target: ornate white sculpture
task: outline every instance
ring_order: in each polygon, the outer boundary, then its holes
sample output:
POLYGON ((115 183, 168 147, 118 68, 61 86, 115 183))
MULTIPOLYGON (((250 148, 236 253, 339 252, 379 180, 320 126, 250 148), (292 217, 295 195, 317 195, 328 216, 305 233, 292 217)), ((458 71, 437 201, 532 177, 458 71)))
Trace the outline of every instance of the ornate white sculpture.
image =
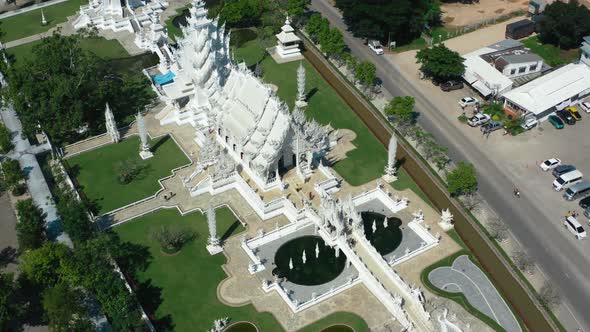
POLYGON ((388 226, 388 221, 387 217, 384 217, 384 223, 383 221, 384 228, 387 228, 388 226))
POLYGON ((289 263, 289 269, 292 270, 293 268, 293 263, 292 258, 290 258, 289 263))
POLYGON ((374 220, 372 225, 372 229, 373 233, 375 233, 377 229, 376 222, 376 220, 374 220))
POLYGON ((383 179, 388 182, 392 182, 397 180, 397 170, 395 166, 396 162, 397 140, 395 134, 392 134, 389 142, 388 149, 388 163, 385 169, 385 173, 383 179))
POLYGON ((41 25, 45 26, 48 23, 44 14, 44 12, 42 8, 41 11, 41 25))
POLYGON ((302 260, 303 264, 305 264, 307 260, 306 253, 305 249, 304 248, 302 255, 302 260))
POLYGON ((143 160, 153 157, 153 153, 150 151, 150 147, 148 133, 145 124, 143 116, 139 111, 136 117, 138 132, 141 140, 140 147, 140 156, 143 160))
POLYGON ((110 108, 108 103, 106 104, 105 113, 105 124, 107 132, 107 133, 111 138, 112 143, 116 143, 120 141, 120 134, 117 128, 117 126, 112 112, 110 108))
POLYGON ((306 80, 305 69, 301 61, 300 64, 297 70, 297 99, 295 105, 300 108, 303 108, 307 106, 305 91, 305 86, 306 80))
POLYGON ((444 229, 443 230, 447 231, 453 228, 454 227, 453 220, 453 216, 449 210, 448 208, 444 210, 442 210, 441 218, 439 224, 439 226, 444 229))
POLYGON ((270 51, 276 61, 283 62, 301 59, 302 57, 299 47, 300 42, 301 44, 301 39, 295 34, 290 21, 288 16, 281 28, 281 32, 276 35, 277 39, 277 45, 274 49, 274 52, 270 51))
POLYGON ((320 244, 316 243, 315 252, 315 254, 316 260, 319 256, 319 245, 320 244))
POLYGON ((210 205, 207 210, 207 220, 209 232, 208 244, 206 247, 211 255, 217 254, 223 250, 220 244, 220 240, 217 236, 216 221, 216 216, 214 208, 210 205))

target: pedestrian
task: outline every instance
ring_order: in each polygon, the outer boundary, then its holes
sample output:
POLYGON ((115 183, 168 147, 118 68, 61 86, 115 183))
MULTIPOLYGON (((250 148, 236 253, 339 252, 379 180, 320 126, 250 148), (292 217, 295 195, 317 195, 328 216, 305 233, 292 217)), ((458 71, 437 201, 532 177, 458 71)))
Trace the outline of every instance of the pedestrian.
POLYGON ((570 216, 571 215, 571 211, 568 210, 567 215, 566 213, 566 218, 570 216))
POLYGON ((169 196, 165 195, 164 196, 165 201, 168 201, 168 197, 169 196))

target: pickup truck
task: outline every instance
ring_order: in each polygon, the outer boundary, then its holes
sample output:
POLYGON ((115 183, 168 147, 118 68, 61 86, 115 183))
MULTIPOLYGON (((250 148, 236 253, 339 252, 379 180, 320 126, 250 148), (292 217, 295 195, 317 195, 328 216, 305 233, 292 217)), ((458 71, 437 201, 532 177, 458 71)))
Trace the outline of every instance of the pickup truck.
POLYGON ((486 123, 490 121, 491 117, 487 114, 480 113, 476 114, 468 120, 468 125, 472 127, 475 127, 486 123))

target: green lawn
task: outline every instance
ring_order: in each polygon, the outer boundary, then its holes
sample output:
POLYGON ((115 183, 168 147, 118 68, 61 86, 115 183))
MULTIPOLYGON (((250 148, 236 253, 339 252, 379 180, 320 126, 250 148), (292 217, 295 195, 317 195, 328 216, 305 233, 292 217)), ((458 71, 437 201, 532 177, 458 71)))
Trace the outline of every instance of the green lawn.
MULTIPOLYGON (((110 40, 100 37, 96 38, 83 38, 80 44, 81 48, 88 50, 94 53, 98 56, 104 59, 113 59, 129 57, 129 54, 116 39, 110 40)), ((32 50, 34 46, 38 45, 43 41, 38 40, 32 42, 7 49, 7 53, 13 56, 16 64, 32 55, 32 50)))
MULTIPOLYGON (((148 312, 155 312, 157 330, 202 331, 210 329, 215 318, 228 317, 234 322, 245 320, 256 324, 261 332, 284 331, 272 314, 259 312, 251 305, 236 307, 227 306, 220 302, 217 296, 217 287, 227 276, 220 266, 226 262, 226 257, 222 254, 211 256, 205 249, 208 233, 206 217, 198 212, 182 216, 175 210, 160 210, 114 228, 122 240, 148 247, 153 258, 148 268, 144 271, 138 271, 138 281, 142 286, 137 292, 140 300, 148 312), (158 244, 149 237, 150 230, 164 225, 188 227, 197 233, 196 239, 186 245, 177 255, 169 256, 162 254, 158 244)), ((316 332, 332 324, 347 324, 353 326, 357 332, 367 331, 367 324, 358 316, 348 313, 335 313, 303 329, 307 332, 316 332)), ((230 210, 225 208, 217 210, 217 231, 227 237, 234 236, 244 230, 230 210)))
MULTIPOLYGON (((349 152, 346 159, 335 164, 334 169, 348 182, 352 185, 357 186, 382 176, 387 158, 386 150, 344 101, 336 93, 313 67, 310 63, 304 60, 303 63, 306 70, 306 90, 309 97, 306 112, 309 117, 313 118, 322 124, 330 124, 335 128, 344 128, 351 129, 358 135, 353 142, 358 148, 349 152)), ((261 62, 264 80, 278 86, 278 96, 293 108, 297 89, 296 72, 300 62, 292 62, 284 64, 278 64, 267 54, 261 62)), ((235 52, 235 59, 255 59, 261 47, 257 40, 253 39, 242 44, 235 52)))
POLYGON ((409 189, 416 193, 420 198, 426 202, 431 206, 434 206, 425 194, 404 169, 400 167, 397 172, 397 180, 390 183, 392 187, 396 190, 402 190, 409 189))
POLYGON ((160 187, 158 180, 171 174, 171 169, 187 164, 189 160, 172 139, 168 136, 152 141, 152 150, 155 156, 143 162, 138 154, 140 141, 136 135, 115 144, 111 144, 67 159, 69 166, 87 198, 93 206, 94 212, 102 214, 155 194, 160 187), (127 184, 121 184, 114 169, 117 163, 129 159, 133 160, 146 166, 138 178, 127 184))
POLYGON ((0 29, 5 33, 0 38, 0 42, 7 42, 19 39, 46 31, 55 26, 66 21, 68 16, 72 16, 80 9, 80 5, 87 3, 87 0, 69 0, 66 2, 43 8, 43 12, 48 24, 46 25, 41 25, 41 9, 36 10, 20 14, 0 20, 0 29))
POLYGON ((555 46, 548 44, 543 44, 538 41, 538 36, 534 36, 526 39, 522 41, 525 46, 538 55, 543 58, 548 65, 553 66, 557 66, 565 64, 570 63, 578 59, 580 55, 579 49, 563 50, 555 46))

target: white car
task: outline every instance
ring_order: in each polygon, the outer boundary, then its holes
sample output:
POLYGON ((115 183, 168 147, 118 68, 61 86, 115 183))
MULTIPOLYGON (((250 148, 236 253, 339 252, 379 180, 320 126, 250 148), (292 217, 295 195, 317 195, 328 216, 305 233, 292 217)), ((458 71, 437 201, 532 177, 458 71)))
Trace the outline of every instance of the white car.
POLYGON ((368 45, 371 50, 378 55, 383 55, 384 53, 383 49, 379 41, 377 40, 372 40, 368 42, 368 45))
POLYGON ((529 130, 536 126, 538 124, 538 120, 536 118, 532 117, 530 117, 521 124, 521 127, 526 130, 529 130))
POLYGON ((543 171, 547 171, 552 169, 560 165, 561 165, 561 160, 557 158, 551 158, 544 161, 539 165, 540 167, 543 171))
POLYGON ((470 97, 465 97, 460 99, 459 104, 462 108, 469 106, 472 106, 478 103, 479 102, 476 98, 470 97))
POLYGON ((476 114, 468 120, 468 125, 472 126, 470 127, 474 127, 487 123, 491 119, 490 115, 483 113, 478 113, 476 114))
POLYGON ((582 102, 579 104, 582 109, 587 113, 590 113, 590 102, 582 102))

